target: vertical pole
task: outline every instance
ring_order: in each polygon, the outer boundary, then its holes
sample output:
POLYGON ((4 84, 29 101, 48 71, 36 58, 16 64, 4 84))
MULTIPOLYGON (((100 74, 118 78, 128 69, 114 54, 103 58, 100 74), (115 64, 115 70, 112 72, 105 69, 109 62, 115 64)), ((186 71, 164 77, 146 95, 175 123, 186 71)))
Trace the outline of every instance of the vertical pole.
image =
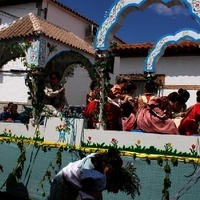
POLYGON ((104 112, 105 98, 105 87, 104 89, 105 83, 103 69, 101 66, 99 73, 100 71, 99 76, 100 74, 100 95, 99 110, 98 123, 99 121, 98 128, 100 130, 105 130, 106 127, 105 126, 104 112))

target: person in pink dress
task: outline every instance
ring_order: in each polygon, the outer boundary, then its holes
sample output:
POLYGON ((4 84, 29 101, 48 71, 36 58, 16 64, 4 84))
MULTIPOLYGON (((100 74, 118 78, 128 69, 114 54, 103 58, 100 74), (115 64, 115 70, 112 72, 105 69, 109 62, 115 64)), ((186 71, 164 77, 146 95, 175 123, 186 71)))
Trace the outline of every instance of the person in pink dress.
POLYGON ((189 108, 188 109, 183 119, 182 119, 178 128, 180 133, 181 134, 191 136, 189 135, 199 134, 200 116, 200 90, 195 94, 197 95, 196 100, 197 101, 195 105, 194 105, 189 108))
POLYGON ((182 96, 181 96, 176 92, 172 92, 167 96, 153 98, 153 99, 149 100, 147 104, 140 110, 137 116, 137 128, 143 130, 144 132, 151 133, 173 134, 179 134, 179 132, 175 124, 171 118, 172 112, 172 111, 176 111, 180 109, 180 108, 185 102, 182 96))

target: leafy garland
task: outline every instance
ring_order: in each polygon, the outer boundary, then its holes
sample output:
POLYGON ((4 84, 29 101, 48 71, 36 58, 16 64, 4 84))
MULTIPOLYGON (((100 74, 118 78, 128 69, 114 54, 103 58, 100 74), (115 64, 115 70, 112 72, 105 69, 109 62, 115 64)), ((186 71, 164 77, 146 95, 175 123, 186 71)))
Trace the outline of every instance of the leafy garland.
POLYGON ((96 118, 98 119, 99 127, 96 127, 102 129, 106 129, 106 125, 105 106, 108 102, 107 101, 107 95, 109 91, 110 77, 109 73, 111 72, 113 67, 112 64, 112 60, 114 56, 115 55, 111 52, 113 51, 105 50, 107 51, 97 51, 95 55, 95 61, 94 68, 96 73, 95 74, 95 78, 98 84, 99 90, 99 106, 96 111, 96 118))

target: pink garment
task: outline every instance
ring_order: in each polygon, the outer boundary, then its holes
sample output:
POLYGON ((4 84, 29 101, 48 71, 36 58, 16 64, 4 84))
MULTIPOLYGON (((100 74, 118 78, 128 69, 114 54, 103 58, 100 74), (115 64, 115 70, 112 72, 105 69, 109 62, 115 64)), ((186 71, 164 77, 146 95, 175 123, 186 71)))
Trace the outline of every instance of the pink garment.
POLYGON ((122 127, 123 131, 131 131, 135 126, 136 118, 135 114, 131 113, 129 117, 123 117, 122 120, 122 127))
POLYGON ((175 124, 171 118, 170 120, 171 114, 171 112, 169 106, 169 101, 167 97, 156 97, 158 98, 151 99, 139 112, 137 116, 137 124, 138 128, 143 130, 145 132, 153 133, 172 134, 179 134, 178 130, 175 124))

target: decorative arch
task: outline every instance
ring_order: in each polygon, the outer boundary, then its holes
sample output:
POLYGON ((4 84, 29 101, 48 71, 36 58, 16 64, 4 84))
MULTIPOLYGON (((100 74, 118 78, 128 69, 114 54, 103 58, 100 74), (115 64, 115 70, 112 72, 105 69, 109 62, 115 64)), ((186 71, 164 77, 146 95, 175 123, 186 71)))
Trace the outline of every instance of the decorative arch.
POLYGON ((9 61, 17 58, 20 58, 21 54, 22 53, 18 51, 20 50, 14 49, 11 50, 8 46, 8 48, 4 48, 0 50, 0 68, 2 68, 4 64, 5 64, 9 61))
POLYGON ((105 50, 109 49, 109 45, 116 31, 120 28, 125 17, 131 12, 139 9, 140 10, 145 10, 146 8, 154 3, 161 3, 165 5, 169 8, 175 5, 185 5, 189 11, 191 17, 195 19, 199 24, 200 22, 200 1, 198 0, 146 0, 116 0, 113 4, 109 10, 107 15, 99 27, 99 28, 96 35, 94 43, 94 46, 96 50, 105 50))
POLYGON ((63 74, 66 75, 66 69, 71 66, 74 66, 75 64, 79 64, 83 66, 88 72, 91 79, 94 79, 94 68, 92 64, 89 59, 85 57, 85 56, 78 52, 70 50, 65 50, 67 51, 63 51, 57 54, 49 60, 47 64, 46 65, 47 70, 52 67, 58 71, 59 71, 59 73, 63 75, 63 74), (62 63, 63 61, 63 63, 58 69, 56 65, 56 64, 60 63, 58 62, 62 63))
POLYGON ((175 43, 179 43, 184 40, 191 40, 197 42, 199 42, 200 40, 200 33, 195 30, 191 29, 182 29, 178 31, 173 35, 173 34, 166 35, 162 37, 155 43, 153 47, 149 53, 145 62, 144 69, 145 72, 155 72, 155 64, 164 53, 165 50, 168 45, 175 43))

